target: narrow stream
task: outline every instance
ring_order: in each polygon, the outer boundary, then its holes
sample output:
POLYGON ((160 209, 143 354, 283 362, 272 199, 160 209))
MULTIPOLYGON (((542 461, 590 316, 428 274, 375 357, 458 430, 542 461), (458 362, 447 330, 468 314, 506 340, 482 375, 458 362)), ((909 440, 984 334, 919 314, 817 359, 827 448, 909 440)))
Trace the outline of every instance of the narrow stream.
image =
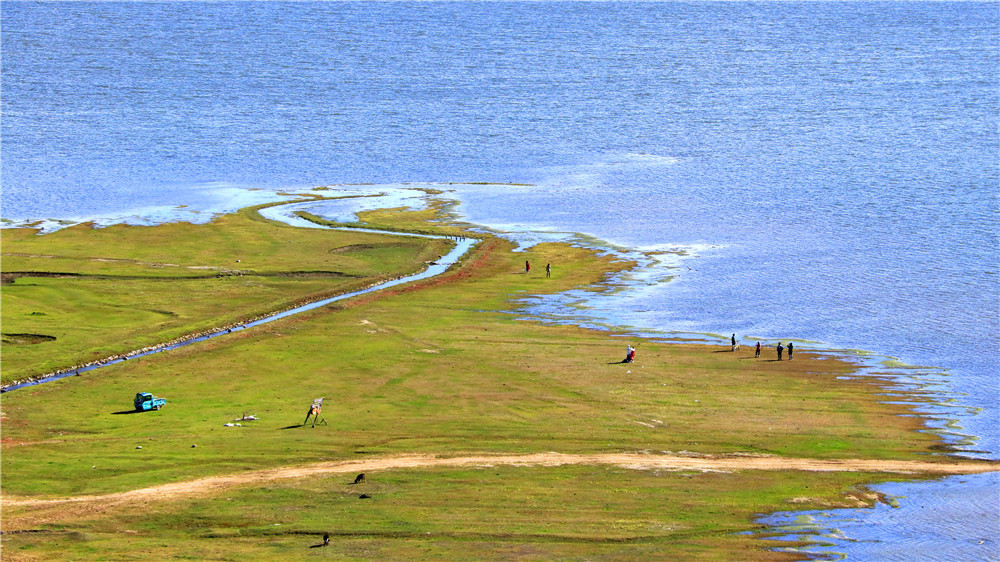
POLYGON ((417 234, 364 229, 332 228, 315 224, 293 215, 289 205, 264 209, 261 214, 272 220, 276 220, 300 227, 323 228, 334 230, 362 230, 373 233, 415 237, 443 239, 447 238, 455 240, 456 244, 450 252, 419 273, 380 283, 364 289, 343 294, 303 305, 236 326, 172 343, 127 353, 118 357, 59 372, 40 378, 17 383, 0 389, 2 393, 57 380, 110 366, 127 360, 134 359, 182 347, 231 333, 247 329, 328 305, 334 302, 385 289, 390 287, 434 277, 443 273, 478 242, 478 239, 417 234))

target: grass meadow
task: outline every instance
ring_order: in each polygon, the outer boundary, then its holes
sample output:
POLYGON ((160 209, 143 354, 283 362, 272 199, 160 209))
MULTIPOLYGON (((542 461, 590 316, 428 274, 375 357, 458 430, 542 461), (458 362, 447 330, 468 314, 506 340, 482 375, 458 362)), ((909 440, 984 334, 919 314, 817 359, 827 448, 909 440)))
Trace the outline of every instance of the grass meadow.
MULTIPOLYGON (((613 273, 633 265, 568 244, 548 243, 517 253, 506 240, 487 236, 460 263, 442 276, 332 304, 300 315, 163 353, 2 395, 2 485, 5 498, 40 499, 113 493, 213 476, 317 462, 421 455, 636 452, 713 455, 747 454, 832 459, 922 459, 942 446, 907 406, 883 401, 888 381, 851 377, 852 364, 828 354, 798 352, 793 361, 754 360, 752 350, 631 338, 612 332, 537 323, 515 315, 518 298, 584 287, 599 291, 613 273), (161 411, 133 414, 131 398, 142 390, 169 400, 161 411), (323 396, 325 425, 301 426, 310 402, 323 396), (627 341, 640 346, 635 364, 620 364, 627 341), (540 266, 524 274, 523 261, 554 264, 551 279, 540 266), (227 427, 246 413, 260 419, 227 427)), ((8 505, 3 508, 3 560, 94 559, 298 560, 303 559, 618 559, 777 560, 794 558, 754 534, 758 515, 780 510, 866 505, 879 500, 863 486, 902 476, 853 472, 748 471, 722 472, 643 470, 583 464, 554 467, 488 466, 384 470, 355 485, 345 473, 209 489, 195 496, 154 498, 100 507, 62 504, 8 505), (324 532, 331 535, 330 547, 317 547, 324 532)), ((3 345, 3 381, 7 381, 196 332, 419 269, 446 249, 447 241, 289 227, 264 221, 251 208, 204 225, 76 227, 39 237, 30 231, 4 230, 2 302, 4 333, 48 335, 55 339, 3 345), (31 272, 59 272, 65 276, 33 276, 31 272)), ((363 215, 369 225, 460 234, 434 207, 427 211, 387 210, 363 215)))

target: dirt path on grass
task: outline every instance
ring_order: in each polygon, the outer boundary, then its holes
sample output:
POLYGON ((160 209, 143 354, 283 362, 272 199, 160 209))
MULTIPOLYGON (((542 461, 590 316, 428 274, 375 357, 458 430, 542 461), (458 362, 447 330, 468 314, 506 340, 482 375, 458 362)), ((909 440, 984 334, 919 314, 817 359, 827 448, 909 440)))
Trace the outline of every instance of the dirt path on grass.
POLYGON ((741 455, 711 456, 698 455, 622 454, 576 454, 538 453, 519 455, 493 455, 440 457, 432 455, 411 455, 312 463, 304 465, 244 472, 238 474, 208 477, 190 481, 173 483, 111 494, 43 499, 20 498, 4 494, 0 502, 4 508, 19 506, 30 508, 59 507, 61 511, 72 506, 78 506, 91 513, 126 504, 141 504, 208 495, 238 486, 261 485, 280 480, 338 474, 350 474, 345 484, 353 480, 353 475, 398 469, 445 468, 479 466, 532 466, 549 467, 574 464, 609 465, 641 470, 724 472, 751 470, 789 470, 823 472, 837 471, 898 473, 932 475, 968 474, 1000 471, 1000 462, 946 459, 937 462, 894 460, 827 460, 741 455))

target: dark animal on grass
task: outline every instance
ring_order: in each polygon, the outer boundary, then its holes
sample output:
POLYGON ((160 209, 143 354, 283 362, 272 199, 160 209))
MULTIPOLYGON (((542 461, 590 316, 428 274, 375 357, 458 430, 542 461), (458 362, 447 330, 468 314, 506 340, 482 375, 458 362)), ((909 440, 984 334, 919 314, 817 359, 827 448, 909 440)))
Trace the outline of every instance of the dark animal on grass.
POLYGON ((366 478, 364 473, 360 473, 362 474, 358 474, 353 483, 355 484, 364 483, 366 482, 366 478))

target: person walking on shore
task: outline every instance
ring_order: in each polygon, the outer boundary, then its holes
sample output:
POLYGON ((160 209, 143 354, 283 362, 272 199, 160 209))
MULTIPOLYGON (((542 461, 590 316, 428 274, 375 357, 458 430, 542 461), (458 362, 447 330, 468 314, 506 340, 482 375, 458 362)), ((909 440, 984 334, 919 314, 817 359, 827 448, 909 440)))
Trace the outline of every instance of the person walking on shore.
POLYGON ((793 352, 793 342, 790 341, 787 347, 788 355, 788 360, 790 361, 792 360, 793 352))
POLYGON ((735 352, 736 350, 736 343, 735 334, 733 334, 731 338, 731 350, 735 352))
POLYGON ((546 267, 546 278, 551 277, 551 264, 547 264, 546 267))
POLYGON ((784 347, 782 346, 780 342, 777 345, 777 353, 778 361, 782 361, 782 355, 784 347))
POLYGON ((761 345, 759 341, 756 343, 755 354, 755 358, 759 358, 760 357, 761 349, 761 345))
POLYGON ((525 265, 525 274, 530 273, 530 262, 526 260, 525 265))

